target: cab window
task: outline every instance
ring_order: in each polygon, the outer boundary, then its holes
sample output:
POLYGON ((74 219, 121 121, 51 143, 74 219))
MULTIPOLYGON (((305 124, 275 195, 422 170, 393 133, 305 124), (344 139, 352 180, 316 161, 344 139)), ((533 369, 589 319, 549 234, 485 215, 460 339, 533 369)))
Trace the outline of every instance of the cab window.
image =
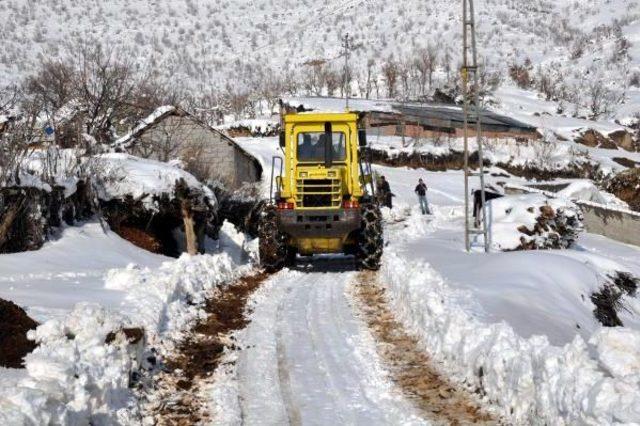
MULTIPOLYGON (((306 132, 298 134, 297 145, 297 153, 298 161, 305 162, 324 162, 325 158, 325 150, 326 136, 324 132, 306 132)), ((335 131, 332 135, 332 153, 333 161, 342 161, 346 160, 346 137, 344 133, 335 131)))

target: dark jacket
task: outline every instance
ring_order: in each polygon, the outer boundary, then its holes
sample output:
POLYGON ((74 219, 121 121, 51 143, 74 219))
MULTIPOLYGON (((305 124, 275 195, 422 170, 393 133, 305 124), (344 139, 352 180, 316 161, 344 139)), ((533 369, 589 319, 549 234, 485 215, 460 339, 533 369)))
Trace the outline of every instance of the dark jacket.
POLYGON ((389 181, 384 180, 379 183, 378 188, 379 192, 388 193, 390 193, 391 192, 389 183, 387 182, 389 181))
POLYGON ((426 184, 422 183, 420 183, 416 186, 415 191, 419 196, 425 196, 428 188, 427 188, 426 184))

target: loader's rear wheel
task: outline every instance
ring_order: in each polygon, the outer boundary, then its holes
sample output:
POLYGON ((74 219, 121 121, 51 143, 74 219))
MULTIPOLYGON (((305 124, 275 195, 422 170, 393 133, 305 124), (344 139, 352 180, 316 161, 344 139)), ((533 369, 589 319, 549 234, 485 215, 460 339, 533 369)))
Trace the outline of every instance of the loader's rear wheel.
POLYGON ((358 237, 358 244, 356 258, 359 269, 378 270, 380 267, 380 263, 383 250, 383 239, 382 218, 380 210, 378 206, 374 204, 363 204, 361 207, 361 225, 358 237))
POLYGON ((262 212, 259 228, 259 254, 261 266, 268 272, 275 272, 283 268, 287 260, 287 249, 285 236, 278 228, 277 214, 276 209, 272 206, 265 206, 262 212))

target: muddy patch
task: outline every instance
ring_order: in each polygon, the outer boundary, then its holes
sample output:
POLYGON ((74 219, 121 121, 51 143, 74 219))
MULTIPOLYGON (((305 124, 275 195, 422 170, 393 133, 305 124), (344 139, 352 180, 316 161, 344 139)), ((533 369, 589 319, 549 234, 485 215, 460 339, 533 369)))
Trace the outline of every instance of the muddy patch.
POLYGON ((361 304, 361 315, 378 342, 377 349, 392 379, 407 399, 411 401, 429 421, 439 424, 457 425, 470 424, 499 424, 497 420, 481 408, 473 396, 466 391, 458 388, 437 371, 428 355, 420 349, 417 340, 406 332, 388 308, 384 294, 384 289, 380 286, 374 273, 361 273, 355 287, 355 295, 361 304))
POLYGON ((267 274, 261 273, 239 280, 208 300, 205 307, 206 317, 196 324, 187 337, 178 347, 174 356, 165 361, 163 372, 157 375, 149 404, 144 407, 145 417, 150 418, 157 425, 188 425, 211 422, 210 415, 206 411, 207 401, 203 391, 209 383, 210 379, 220 362, 225 349, 237 349, 232 333, 245 327, 249 322, 246 309, 248 299, 267 277, 267 274))
POLYGON ((24 310, 12 302, 0 299, 0 366, 10 368, 19 368, 23 367, 24 357, 35 349, 36 345, 32 340, 27 339, 27 332, 36 328, 38 324, 26 314, 24 310))

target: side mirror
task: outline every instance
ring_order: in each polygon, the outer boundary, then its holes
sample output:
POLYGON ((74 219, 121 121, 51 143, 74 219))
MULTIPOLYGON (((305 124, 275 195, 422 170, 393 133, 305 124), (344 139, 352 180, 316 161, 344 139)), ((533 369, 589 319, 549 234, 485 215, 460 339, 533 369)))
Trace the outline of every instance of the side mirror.
POLYGON ((281 131, 279 134, 279 144, 280 148, 285 149, 286 143, 286 136, 284 131, 281 131))
POLYGON ((367 136, 366 129, 360 129, 358 130, 358 134, 359 146, 362 147, 366 147, 367 145, 367 136))
POLYGON ((333 146, 333 142, 332 137, 333 139, 332 123, 326 121, 325 126, 325 164, 325 168, 329 168, 332 166, 333 146))

